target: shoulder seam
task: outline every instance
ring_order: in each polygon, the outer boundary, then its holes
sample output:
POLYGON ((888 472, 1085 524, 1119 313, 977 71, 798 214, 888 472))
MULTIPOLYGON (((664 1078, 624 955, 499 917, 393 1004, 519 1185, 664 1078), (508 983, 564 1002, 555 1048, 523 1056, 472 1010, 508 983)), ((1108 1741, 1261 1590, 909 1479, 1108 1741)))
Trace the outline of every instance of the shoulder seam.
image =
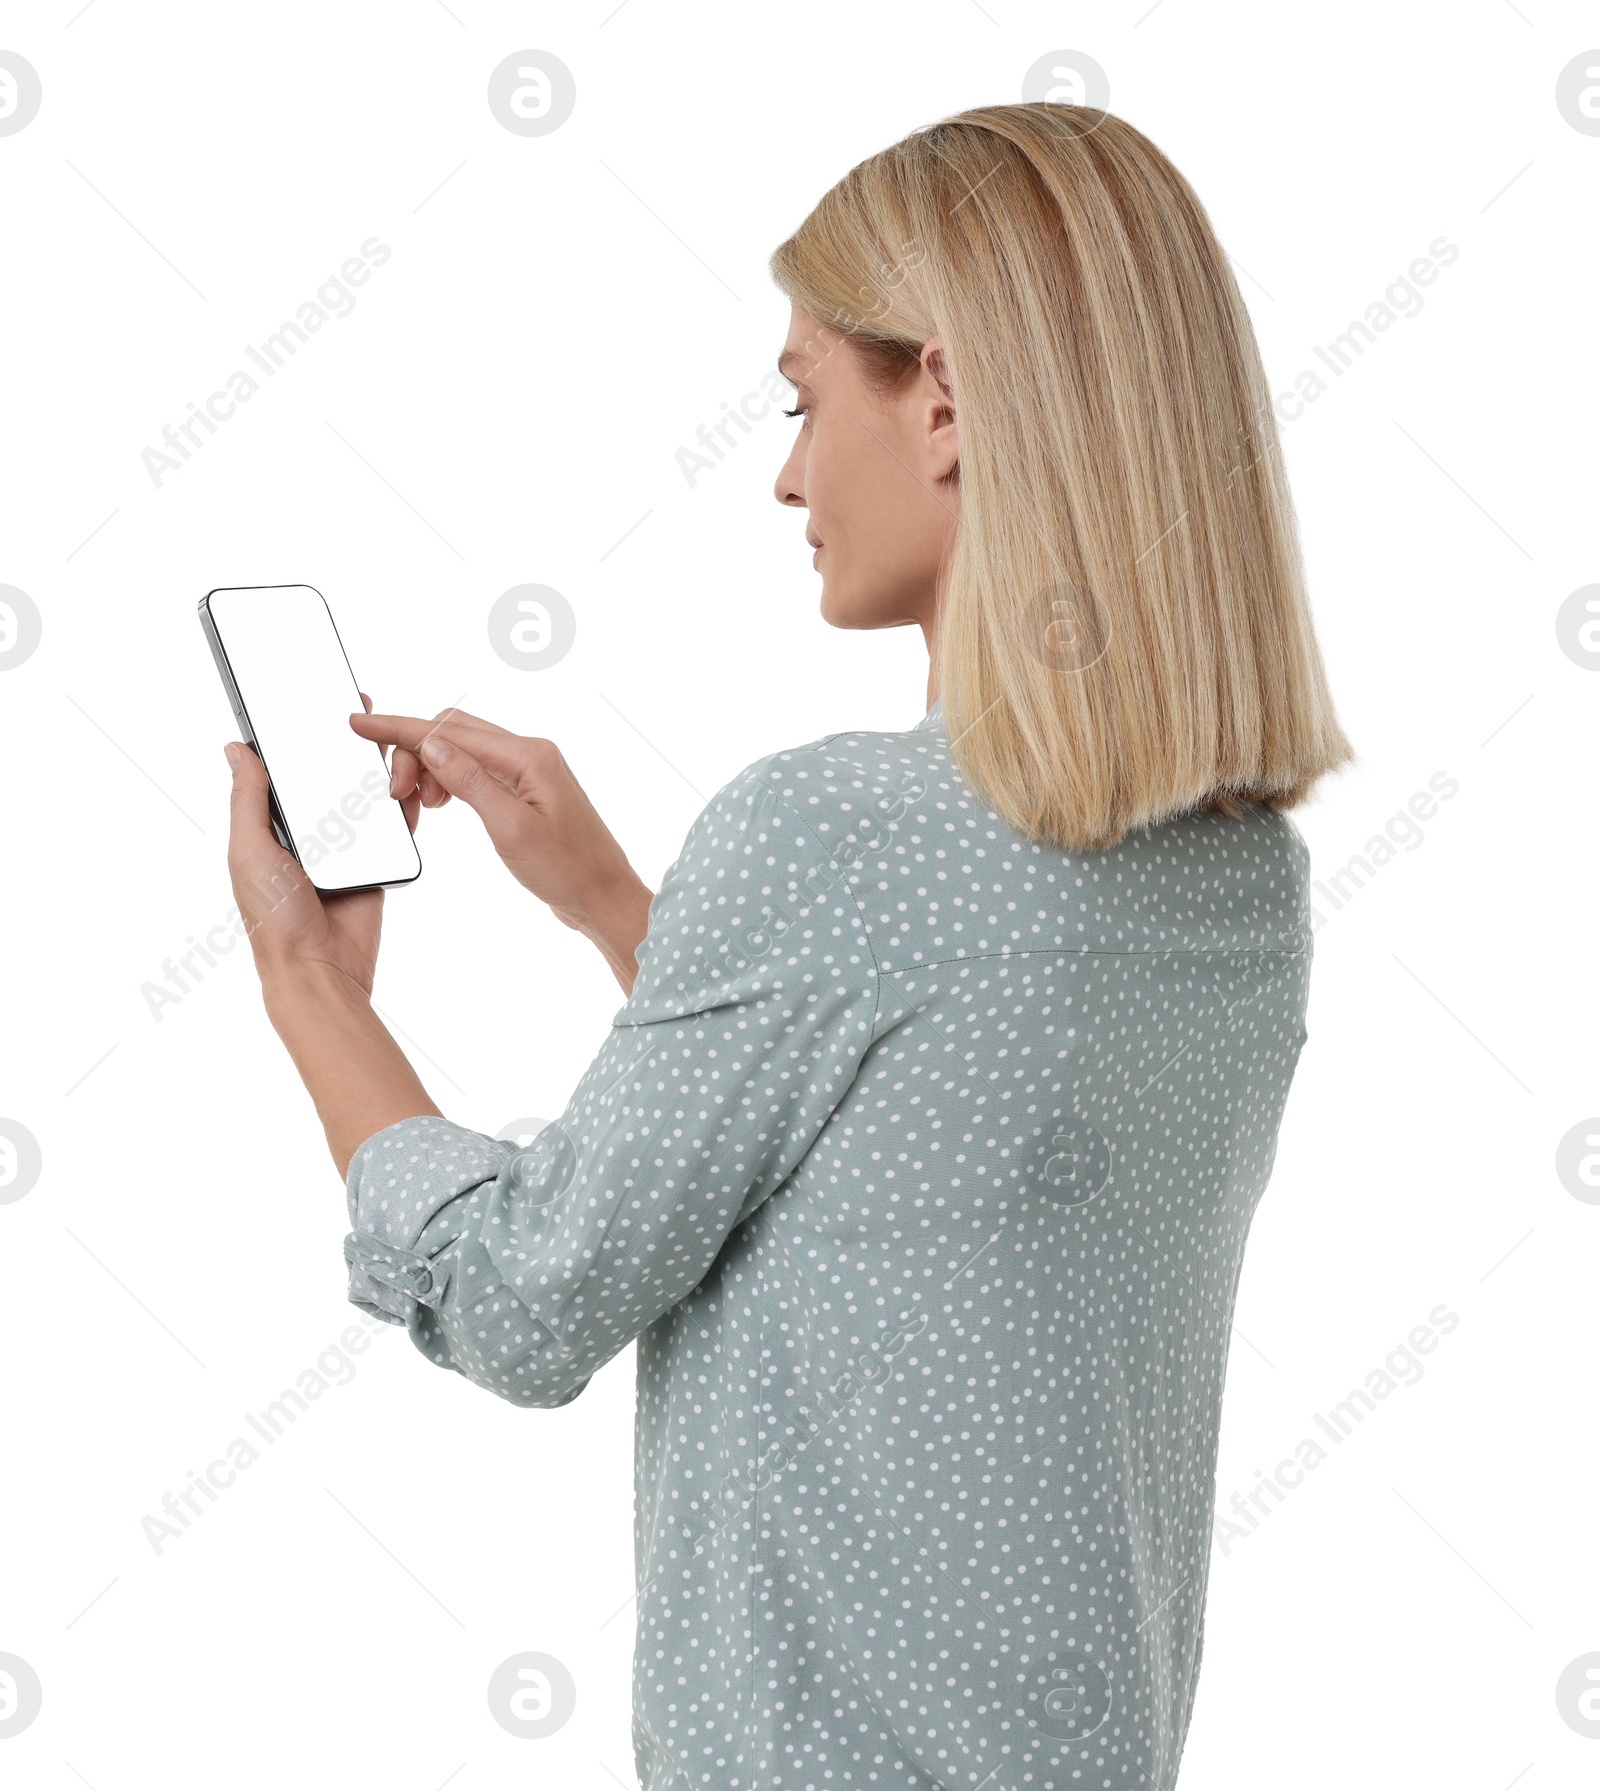
POLYGON ((977 964, 1001 959, 1031 957, 1189 957, 1268 956, 1310 960, 1312 953, 1309 944, 1301 947, 1271 946, 1183 946, 1124 949, 1112 947, 1030 947, 994 950, 945 957, 924 959, 878 972, 880 980, 954 964, 977 964))

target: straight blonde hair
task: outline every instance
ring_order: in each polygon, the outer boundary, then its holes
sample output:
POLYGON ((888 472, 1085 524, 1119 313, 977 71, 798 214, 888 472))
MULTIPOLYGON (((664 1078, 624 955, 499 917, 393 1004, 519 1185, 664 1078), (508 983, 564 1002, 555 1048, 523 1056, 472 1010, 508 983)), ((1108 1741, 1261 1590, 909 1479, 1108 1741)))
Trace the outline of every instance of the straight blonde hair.
POLYGON ((1298 541, 1270 397, 1251 325, 1227 261, 1195 193, 1162 152, 1128 123, 1098 110, 1041 102, 976 108, 919 131, 863 162, 827 193, 770 262, 776 283, 802 310, 844 334, 876 389, 890 391, 913 372, 926 341, 941 337, 960 428, 960 524, 944 581, 935 652, 941 695, 957 762, 969 784, 1025 836, 1074 849, 1106 849, 1132 829, 1199 808, 1299 804, 1320 777, 1353 757, 1332 705, 1306 598, 1298 541))

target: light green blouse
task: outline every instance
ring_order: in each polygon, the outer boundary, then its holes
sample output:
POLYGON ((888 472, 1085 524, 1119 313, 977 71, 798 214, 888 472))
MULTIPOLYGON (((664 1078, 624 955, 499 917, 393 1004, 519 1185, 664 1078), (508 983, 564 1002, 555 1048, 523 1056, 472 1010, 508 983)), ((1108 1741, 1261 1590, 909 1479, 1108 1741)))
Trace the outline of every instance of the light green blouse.
POLYGON ((912 732, 844 734, 757 762, 700 816, 653 904, 636 987, 562 1117, 523 1150, 434 1117, 408 1120, 369 1139, 349 1166, 351 1300, 405 1327, 424 1355, 515 1404, 554 1407, 575 1398, 598 1367, 638 1337, 636 1756, 646 1790, 1054 1791, 1173 1786, 1200 1659, 1221 1390, 1242 1253, 1301 1042, 1310 954, 1306 849, 1283 814, 1200 812, 1130 836, 1105 854, 1066 852, 1022 839, 963 784, 938 706, 912 732))

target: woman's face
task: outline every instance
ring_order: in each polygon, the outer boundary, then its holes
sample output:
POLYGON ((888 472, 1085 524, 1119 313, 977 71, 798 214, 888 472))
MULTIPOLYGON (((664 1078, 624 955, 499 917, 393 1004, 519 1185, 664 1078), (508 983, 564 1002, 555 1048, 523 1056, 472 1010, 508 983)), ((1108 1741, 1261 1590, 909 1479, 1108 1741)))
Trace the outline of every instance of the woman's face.
POLYGON ((957 423, 938 337, 926 344, 918 370, 891 394, 877 394, 865 382, 859 361, 844 334, 795 306, 778 369, 797 387, 796 408, 801 413, 795 442, 774 486, 778 502, 810 512, 806 536, 822 579, 821 612, 828 624, 844 628, 871 629, 918 623, 931 636, 946 564, 959 521, 957 423))

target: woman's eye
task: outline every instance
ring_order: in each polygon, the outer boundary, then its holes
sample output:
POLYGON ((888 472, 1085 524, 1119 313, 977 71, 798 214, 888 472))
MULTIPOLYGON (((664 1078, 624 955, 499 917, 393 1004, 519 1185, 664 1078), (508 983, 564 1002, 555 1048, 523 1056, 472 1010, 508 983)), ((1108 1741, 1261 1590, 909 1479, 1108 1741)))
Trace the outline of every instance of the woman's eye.
POLYGON ((784 410, 781 414, 787 418, 793 418, 802 417, 808 414, 806 407, 797 407, 794 409, 784 410))

